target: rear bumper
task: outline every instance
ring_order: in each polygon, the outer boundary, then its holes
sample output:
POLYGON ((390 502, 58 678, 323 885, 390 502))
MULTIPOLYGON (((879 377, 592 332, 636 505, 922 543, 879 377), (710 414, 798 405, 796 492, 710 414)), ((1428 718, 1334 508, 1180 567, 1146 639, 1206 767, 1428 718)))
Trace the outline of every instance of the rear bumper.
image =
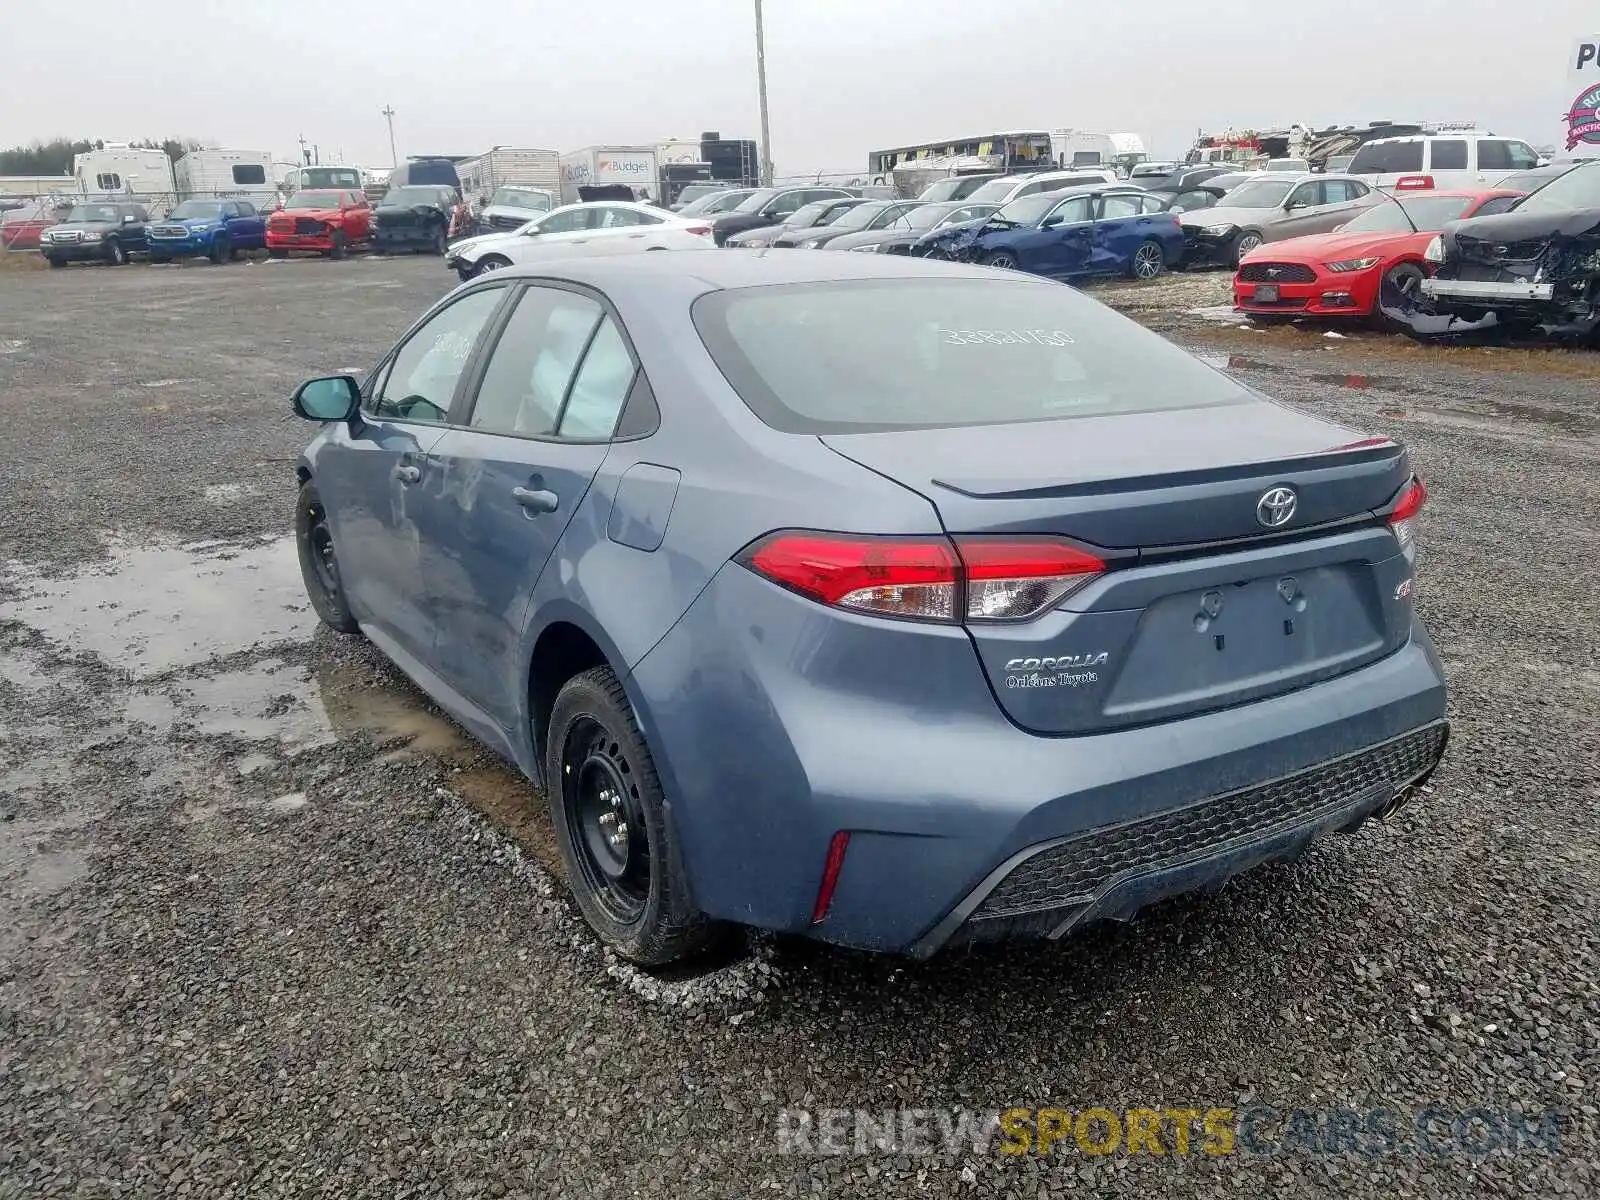
POLYGON ((1396 740, 1429 729, 1441 750, 1446 691, 1440 666, 1420 622, 1401 650, 1349 674, 1272 698, 1189 718, 1089 736, 1044 738, 1021 730, 1002 715, 965 631, 905 626, 823 610, 736 567, 726 567, 630 677, 629 687, 666 787, 698 906, 712 916, 873 950, 930 954, 951 941, 1014 935, 1057 936, 1096 917, 1124 917, 1161 895, 1215 886, 1258 861, 1291 853, 1322 832, 1360 822, 1438 760, 1423 752, 1415 770, 1377 770, 1396 740), (1064 874, 1068 887, 1014 902, 1013 873, 1088 852, 1116 868, 1088 882, 1064 874), (828 916, 810 923, 829 842, 837 830, 852 835, 828 916), (1132 832, 1160 851, 1134 860, 1118 849, 1132 832), (1243 824, 1234 819, 1244 797, 1266 816, 1243 824), (1326 776, 1341 763, 1367 764, 1358 778, 1326 776))

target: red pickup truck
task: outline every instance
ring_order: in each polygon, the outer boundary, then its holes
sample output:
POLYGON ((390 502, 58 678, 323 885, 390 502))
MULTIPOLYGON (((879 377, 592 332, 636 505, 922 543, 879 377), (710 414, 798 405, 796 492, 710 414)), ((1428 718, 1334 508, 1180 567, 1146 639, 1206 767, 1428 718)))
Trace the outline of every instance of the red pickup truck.
POLYGON ((317 252, 333 258, 342 258, 350 247, 370 241, 372 208, 364 193, 357 190, 309 189, 294 193, 282 208, 268 216, 266 242, 270 257, 282 258, 292 251, 317 252))

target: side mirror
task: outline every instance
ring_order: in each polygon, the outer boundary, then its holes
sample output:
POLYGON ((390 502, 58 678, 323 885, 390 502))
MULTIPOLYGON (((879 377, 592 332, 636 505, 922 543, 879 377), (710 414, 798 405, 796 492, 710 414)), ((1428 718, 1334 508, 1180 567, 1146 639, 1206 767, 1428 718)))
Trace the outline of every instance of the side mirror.
POLYGON ((296 414, 304 419, 321 422, 349 419, 357 411, 360 401, 359 383, 350 375, 315 378, 302 384, 293 395, 292 406, 296 414))
POLYGON ((1040 227, 1042 229, 1048 229, 1056 227, 1063 223, 1064 217, 1060 214, 1051 214, 1042 221, 1040 227))
POLYGON ((1343 232, 1346 228, 1346 224, 1341 224, 1333 228, 1332 232, 1343 232))
POLYGON ((522 231, 524 236, 537 236, 541 231, 541 227, 537 225, 531 225, 522 231))

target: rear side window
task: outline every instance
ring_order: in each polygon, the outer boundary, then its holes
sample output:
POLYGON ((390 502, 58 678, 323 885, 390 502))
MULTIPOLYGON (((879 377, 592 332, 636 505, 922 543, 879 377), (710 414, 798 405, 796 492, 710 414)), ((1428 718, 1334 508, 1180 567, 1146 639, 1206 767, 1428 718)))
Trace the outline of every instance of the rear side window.
POLYGON ((470 420, 472 427, 491 432, 537 437, 555 436, 571 379, 603 313, 599 304, 584 296, 552 288, 531 287, 522 296, 491 353, 480 384, 470 420))
POLYGON ((1136 216, 1143 212, 1143 197, 1128 195, 1111 195, 1102 198, 1100 219, 1111 219, 1136 216))
POLYGON ((1482 139, 1478 141, 1479 170, 1526 170, 1537 165, 1537 155, 1523 143, 1497 139, 1482 139))
POLYGON ((1494 215, 1510 211, 1522 197, 1510 196, 1493 197, 1480 206, 1472 215, 1477 216, 1494 215))
POLYGON ((1388 143, 1376 142, 1366 144, 1357 151, 1348 169, 1350 174, 1389 174, 1421 171, 1423 158, 1423 144, 1420 140, 1388 143))
POLYGON ((259 164, 237 164, 231 167, 231 173, 233 181, 236 185, 260 185, 266 182, 265 168, 259 164))
POLYGON ((1464 170, 1468 168, 1467 141, 1460 139, 1434 139, 1430 145, 1430 170, 1464 170))
POLYGON ((704 295, 692 308, 693 320, 708 351, 731 385, 757 417, 773 428, 797 434, 852 433, 1038 421, 1249 403, 1249 394, 1222 373, 1211 370, 1159 336, 1070 289, 1049 283, 975 278, 919 278, 839 281, 725 290, 704 295))

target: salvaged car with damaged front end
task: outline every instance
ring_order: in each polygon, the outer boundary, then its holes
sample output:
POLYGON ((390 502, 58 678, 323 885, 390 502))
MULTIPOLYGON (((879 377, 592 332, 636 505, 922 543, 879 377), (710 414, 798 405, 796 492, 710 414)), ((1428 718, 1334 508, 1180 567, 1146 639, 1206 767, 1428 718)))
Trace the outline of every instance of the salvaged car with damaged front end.
POLYGON ((1431 274, 1423 280, 1414 303, 1401 296, 1384 293, 1379 299, 1385 316, 1413 336, 1428 338, 1487 332, 1534 333, 1565 339, 1590 339, 1600 327, 1600 160, 1564 174, 1522 200, 1511 212, 1450 223, 1423 253, 1431 274))

